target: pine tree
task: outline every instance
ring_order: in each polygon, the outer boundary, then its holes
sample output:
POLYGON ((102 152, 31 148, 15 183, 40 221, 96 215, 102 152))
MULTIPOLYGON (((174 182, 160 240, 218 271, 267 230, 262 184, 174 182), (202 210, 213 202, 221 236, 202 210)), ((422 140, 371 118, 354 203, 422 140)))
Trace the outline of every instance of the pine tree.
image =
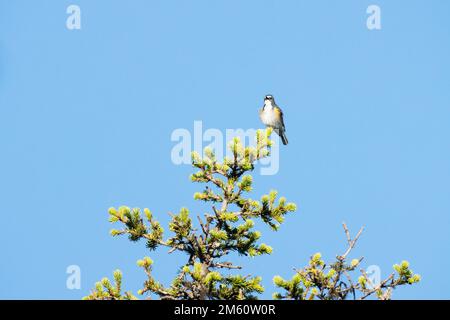
MULTIPOLYGON (((261 233, 255 229, 255 221, 259 220, 268 225, 272 230, 277 231, 284 220, 285 215, 296 210, 296 205, 288 202, 274 190, 256 200, 249 198, 248 193, 252 191, 253 178, 249 173, 253 170, 257 161, 269 155, 273 143, 270 139, 272 129, 256 132, 256 145, 244 147, 239 138, 234 138, 229 145, 231 157, 219 162, 211 149, 205 148, 203 157, 196 153, 192 152, 192 164, 198 171, 191 175, 191 181, 205 185, 202 191, 194 194, 194 199, 208 203, 211 211, 202 217, 198 215, 194 219, 187 208, 182 208, 178 214, 172 215, 169 227, 171 234, 168 238, 164 238, 164 229, 149 209, 130 208, 125 206, 109 209, 110 222, 120 224, 123 228, 110 230, 112 236, 127 235, 132 242, 143 240, 150 251, 160 246, 168 247, 170 252, 178 251, 187 254, 186 263, 180 267, 176 276, 169 286, 165 286, 152 276, 153 260, 147 256, 137 262, 147 276, 139 295, 157 296, 161 299, 212 299, 233 300, 256 299, 264 290, 261 284, 261 277, 238 274, 241 267, 228 260, 227 256, 231 253, 252 257, 272 253, 272 247, 259 241, 261 233)), ((274 293, 274 299, 346 299, 349 293, 359 290, 369 297, 375 291, 380 298, 388 298, 388 293, 393 287, 407 283, 411 284, 419 280, 419 276, 414 274, 403 264, 397 268, 400 278, 390 278, 383 282, 383 287, 375 290, 367 288, 367 275, 355 285, 345 283, 342 279, 343 275, 356 268, 362 259, 346 264, 347 254, 339 257, 337 262, 329 266, 325 265, 319 254, 314 255, 309 266, 297 272, 291 280, 285 280, 278 276, 274 278, 275 285, 283 289, 286 293, 274 293), (328 267, 328 274, 324 273, 328 267)), ((106 278, 99 282, 85 299, 137 299, 129 292, 121 293, 122 273, 117 269, 114 273, 114 285, 106 278)))
POLYGON ((347 237, 348 247, 344 254, 336 256, 336 261, 328 264, 324 262, 320 253, 316 253, 311 257, 308 265, 302 269, 296 271, 291 280, 286 280, 279 276, 274 276, 273 281, 276 286, 283 290, 283 294, 277 292, 273 294, 273 299, 311 300, 315 299, 326 300, 344 300, 348 298, 363 300, 369 297, 374 296, 381 300, 391 300, 392 290, 399 286, 407 284, 411 285, 420 281, 421 277, 410 269, 408 261, 404 261, 399 265, 393 265, 394 272, 388 277, 376 284, 363 269, 360 270, 361 274, 356 281, 352 280, 351 273, 357 270, 361 263, 363 257, 352 259, 349 263, 346 259, 354 247, 364 229, 362 227, 353 240, 351 237, 349 231, 345 223, 343 225, 345 233, 347 237))

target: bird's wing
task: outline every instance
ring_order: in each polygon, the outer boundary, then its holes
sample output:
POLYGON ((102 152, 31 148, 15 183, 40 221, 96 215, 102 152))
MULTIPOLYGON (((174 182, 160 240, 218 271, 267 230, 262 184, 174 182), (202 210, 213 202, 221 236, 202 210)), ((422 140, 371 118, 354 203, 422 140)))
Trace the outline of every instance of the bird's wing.
POLYGON ((283 131, 284 130, 285 130, 284 120, 283 117, 283 113, 281 109, 277 106, 273 108, 275 109, 274 110, 277 114, 278 112, 278 115, 281 121, 283 131))

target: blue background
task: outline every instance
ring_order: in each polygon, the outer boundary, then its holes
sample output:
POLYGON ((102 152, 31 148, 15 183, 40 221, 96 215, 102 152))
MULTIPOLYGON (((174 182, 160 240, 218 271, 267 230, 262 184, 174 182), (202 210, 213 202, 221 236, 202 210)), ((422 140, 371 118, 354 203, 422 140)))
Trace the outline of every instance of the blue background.
POLYGON ((203 204, 194 202, 191 195, 202 186, 189 183, 190 166, 175 166, 170 160, 172 130, 179 128, 193 129, 194 120, 202 120, 204 128, 261 128, 257 113, 265 94, 272 93, 284 111, 289 146, 281 148, 280 172, 272 177, 255 174, 254 199, 272 188, 298 204, 299 211, 290 216, 277 234, 262 226, 262 241, 274 246, 274 255, 241 260, 246 273, 263 276, 266 290, 262 297, 271 298, 273 275, 291 276, 293 267, 303 267, 311 254, 320 251, 328 261, 346 249, 346 240, 340 224, 345 220, 354 233, 363 225, 367 227, 352 257, 365 256, 364 265, 377 264, 386 278, 394 264, 406 258, 423 279, 420 284, 394 291, 394 298, 449 298, 450 188, 450 3, 446 1, 152 1, 12 1, 0 0, 0 198, 1 202, 0 263, 0 298, 78 299, 89 293, 95 282, 119 267, 124 273, 124 288, 136 292, 146 277, 135 261, 148 254, 155 260, 155 276, 167 285, 185 258, 182 254, 166 255, 166 248, 149 254, 142 243, 133 244, 124 238, 110 238, 107 209, 111 206, 149 207, 167 228, 168 213, 187 205, 196 215, 210 209, 203 204), (366 27, 366 7, 377 3, 382 9, 382 31, 369 31, 366 27), (71 31, 66 28, 66 7, 74 2, 82 8, 82 29, 71 31), (75 263, 81 267, 82 290, 66 289, 66 267, 75 263))

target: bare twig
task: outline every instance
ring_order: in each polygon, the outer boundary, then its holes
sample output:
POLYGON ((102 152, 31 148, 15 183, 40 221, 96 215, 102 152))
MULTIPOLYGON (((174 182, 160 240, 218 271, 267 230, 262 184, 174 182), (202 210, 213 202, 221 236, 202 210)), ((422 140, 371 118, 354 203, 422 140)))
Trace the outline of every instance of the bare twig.
POLYGON ((348 229, 346 224, 344 223, 343 222, 343 227, 346 235, 349 246, 345 253, 343 255, 339 256, 338 257, 339 260, 344 261, 348 255, 354 247, 359 238, 362 233, 364 229, 364 227, 361 227, 354 239, 351 239, 351 237, 348 229))

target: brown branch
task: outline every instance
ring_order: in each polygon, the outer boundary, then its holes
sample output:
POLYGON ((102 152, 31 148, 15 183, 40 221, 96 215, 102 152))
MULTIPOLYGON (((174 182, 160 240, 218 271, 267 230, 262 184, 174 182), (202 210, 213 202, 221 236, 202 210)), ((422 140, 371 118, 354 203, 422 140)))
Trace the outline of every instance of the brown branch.
POLYGON ((365 290, 366 292, 363 296, 359 298, 359 300, 363 300, 377 291, 384 288, 395 288, 395 283, 391 282, 392 283, 387 285, 388 282, 393 280, 394 278, 394 273, 393 273, 379 284, 375 286, 375 285, 370 279, 367 274, 364 270, 361 270, 361 272, 365 278, 370 283, 373 288, 371 289, 365 290))
POLYGON ((216 263, 211 266, 214 267, 221 268, 236 269, 242 269, 242 267, 240 266, 233 265, 233 264, 229 262, 226 262, 222 263, 216 263))
POLYGON ((356 244, 356 243, 358 240, 364 229, 364 227, 361 227, 354 239, 351 238, 349 231, 346 224, 344 223, 343 222, 343 227, 346 235, 349 246, 345 253, 342 255, 337 257, 340 261, 344 261, 356 244))

